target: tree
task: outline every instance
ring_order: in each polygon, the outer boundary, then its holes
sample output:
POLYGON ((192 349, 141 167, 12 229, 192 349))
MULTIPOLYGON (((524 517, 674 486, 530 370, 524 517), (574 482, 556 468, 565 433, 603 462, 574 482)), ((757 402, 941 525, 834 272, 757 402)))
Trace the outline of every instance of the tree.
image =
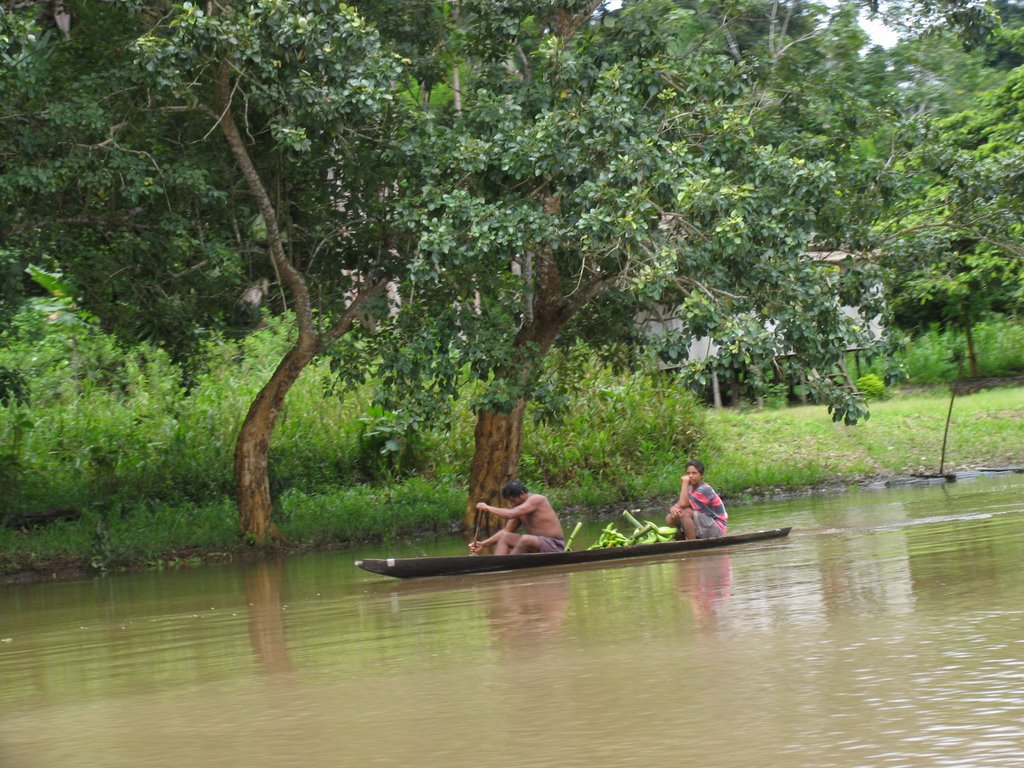
POLYGON ((358 161, 369 153, 388 129, 388 106, 393 102, 391 82, 400 75, 397 58, 383 48, 376 33, 350 7, 324 8, 317 2, 284 4, 268 1, 237 10, 229 6, 208 15, 187 3, 165 37, 149 36, 137 44, 160 88, 216 119, 259 211, 272 263, 291 299, 299 338, 254 401, 240 430, 235 457, 235 478, 242 529, 258 541, 275 532, 269 525, 271 502, 267 470, 270 435, 289 388, 312 359, 330 343, 352 330, 373 299, 381 295, 399 263, 379 213, 379 200, 387 195, 386 178, 360 175, 358 161), (266 179, 284 161, 289 171, 278 183, 298 188, 283 200, 266 179), (369 232, 377 247, 365 253, 368 238, 347 238, 344 232, 349 227, 369 232), (292 235, 301 228, 309 231, 306 249, 297 250, 292 235), (268 164, 261 173, 249 145, 267 152, 268 164), (315 310, 310 283, 314 280, 322 292, 318 314, 315 310), (166 81, 167 71, 181 72, 185 78, 166 81), (302 203, 319 205, 319 215, 312 215, 302 203))
POLYGON ((394 83, 401 83, 401 62, 349 6, 267 0, 247 3, 167 6, 108 3, 86 6, 91 21, 69 37, 39 33, 25 12, 3 16, 8 55, 18 73, 3 76, 3 90, 13 98, 2 147, 9 168, 0 190, 14 216, 3 222, 6 247, 47 253, 77 285, 80 298, 116 329, 130 326, 125 317, 165 298, 175 306, 150 313, 163 323, 176 318, 191 333, 200 317, 222 318, 252 277, 266 278, 280 304, 295 315, 296 341, 250 406, 236 443, 235 480, 242 532, 258 543, 275 536, 267 470, 272 430, 289 388, 314 356, 384 304, 379 298, 400 263, 386 222, 387 162, 365 163, 402 118, 394 83), (104 291, 106 279, 132 272, 131 291, 104 291), (57 94, 45 88, 59 73, 68 86, 57 94), (265 258, 263 270, 256 267, 253 252, 265 258))
POLYGON ((222 183, 226 169, 217 154, 196 143, 198 125, 177 114, 151 108, 139 83, 129 43, 150 26, 147 14, 133 12, 126 3, 76 5, 74 30, 67 39, 46 22, 45 5, 22 4, 0 14, 3 65, 0 69, 0 163, 0 260, 10 265, 9 306, 15 306, 19 297, 33 289, 24 269, 31 263, 64 274, 75 289, 77 301, 100 320, 104 328, 132 341, 147 340, 162 344, 184 362, 203 328, 216 328, 241 291, 248 270, 243 247, 228 229, 209 225, 214 220, 232 221, 245 230, 222 183))
POLYGON ((903 197, 889 222, 887 260, 897 276, 891 291, 902 312, 913 313, 915 306, 925 308, 931 315, 960 328, 965 334, 970 375, 978 376, 978 363, 973 343, 972 326, 988 311, 1018 311, 1024 304, 1024 248, 1022 242, 1024 155, 1019 146, 1019 136, 1024 127, 1019 109, 1024 73, 1020 68, 1011 72, 1001 86, 977 97, 975 107, 937 122, 922 124, 902 170, 915 181, 915 195, 903 197))
MULTIPOLYGON (((408 365, 415 342, 389 344, 404 358, 384 365, 394 379, 439 381, 462 365, 484 386, 475 404, 478 417, 465 520, 471 525, 475 500, 497 500, 500 486, 517 471, 526 403, 546 389, 541 361, 576 317, 595 300, 615 294, 679 304, 691 335, 712 334, 731 355, 761 372, 763 387, 779 354, 792 353, 837 418, 852 421, 864 413, 856 395, 826 376, 852 342, 870 346, 865 327, 841 314, 839 292, 870 309, 878 306, 855 273, 840 273, 809 261, 805 255, 814 234, 825 240, 848 191, 837 187, 836 143, 785 130, 783 92, 773 92, 772 72, 728 55, 721 42, 724 31, 709 18, 658 0, 645 0, 605 14, 596 2, 497 7, 484 3, 462 3, 454 42, 464 94, 460 106, 435 109, 417 166, 409 169, 402 209, 409 229, 420 234, 405 308, 433 340, 430 364, 408 365), (436 359, 439 345, 451 363, 443 371, 436 359)), ((708 372, 695 366, 694 378, 708 372)))

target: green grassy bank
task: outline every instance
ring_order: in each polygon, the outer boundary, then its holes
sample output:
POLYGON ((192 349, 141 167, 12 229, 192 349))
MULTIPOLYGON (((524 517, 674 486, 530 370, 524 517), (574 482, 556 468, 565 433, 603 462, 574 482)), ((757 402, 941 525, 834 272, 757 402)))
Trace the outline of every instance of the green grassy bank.
MULTIPOLYGON (((708 478, 730 503, 780 492, 805 492, 851 486, 878 478, 938 471, 950 395, 947 388, 895 392, 890 399, 874 403, 870 420, 852 427, 833 423, 822 406, 806 406, 757 411, 700 411, 706 438, 691 450, 708 465, 708 478)), ((239 545, 234 507, 227 499, 209 505, 154 505, 104 514, 93 508, 75 522, 57 522, 40 529, 0 531, 0 576, 6 581, 84 576, 108 570, 200 564, 206 560, 245 556, 245 548, 239 545)), ((295 552, 342 545, 346 543, 449 532, 458 524, 465 500, 463 486, 452 480, 413 479, 386 485, 363 485, 309 494, 292 489, 281 495, 276 518, 295 552)), ((994 389, 954 398, 944 471, 1024 465, 1024 387, 994 389)), ((585 474, 552 488, 534 483, 534 490, 549 493, 558 508, 579 512, 614 504, 672 498, 687 455, 638 450, 650 463, 638 467, 628 488, 585 474)), ((531 453, 526 463, 539 460, 531 453)))
MULTIPOLYGON (((874 479, 913 474, 934 474, 940 471, 944 434, 951 398, 947 387, 897 391, 890 399, 872 403, 870 419, 853 427, 832 423, 820 407, 809 406, 741 413, 727 410, 709 413, 707 454, 718 492, 735 496, 858 484, 874 479)), ((1024 466, 1024 388, 1008 386, 953 398, 943 471, 1024 466)))

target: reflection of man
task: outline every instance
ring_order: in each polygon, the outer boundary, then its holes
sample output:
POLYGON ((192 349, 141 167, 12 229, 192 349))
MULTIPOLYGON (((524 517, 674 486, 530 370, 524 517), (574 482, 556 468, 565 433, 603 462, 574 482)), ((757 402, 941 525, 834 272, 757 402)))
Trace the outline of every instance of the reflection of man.
POLYGON ((521 644, 525 651, 535 656, 538 651, 535 638, 543 637, 548 644, 557 635, 565 618, 569 599, 569 582, 567 573, 546 574, 543 578, 532 577, 526 589, 522 580, 512 580, 499 583, 487 593, 486 612, 495 637, 511 646, 521 644))
POLYGON ((552 506, 544 495, 530 493, 521 481, 512 480, 502 488, 501 495, 512 504, 512 508, 498 508, 480 501, 476 505, 477 510, 491 513, 508 521, 503 528, 483 541, 474 541, 469 544, 470 551, 474 554, 494 544, 494 554, 498 555, 564 551, 565 545, 562 526, 552 506), (524 534, 515 533, 522 526, 529 532, 524 534))
POLYGON ((688 598, 696 622, 701 625, 713 623, 724 608, 730 597, 732 585, 732 571, 728 553, 721 553, 713 556, 688 558, 680 561, 677 576, 677 583, 680 589, 688 598))

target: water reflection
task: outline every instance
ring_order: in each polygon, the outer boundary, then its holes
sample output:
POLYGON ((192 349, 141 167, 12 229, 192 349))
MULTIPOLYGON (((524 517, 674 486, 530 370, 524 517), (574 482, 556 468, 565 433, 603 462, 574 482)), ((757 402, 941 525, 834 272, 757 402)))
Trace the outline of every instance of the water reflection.
POLYGON ((292 664, 285 639, 284 607, 281 595, 281 585, 285 564, 282 558, 275 559, 245 567, 243 577, 248 613, 248 629, 251 646, 257 659, 264 671, 271 674, 285 673, 292 671, 292 664))
POLYGON ((731 595, 732 583, 732 568, 728 552, 709 556, 680 559, 676 565, 676 585, 681 595, 689 601, 694 620, 698 627, 704 628, 714 626, 724 614, 731 595))
MULTIPOLYGON (((609 567, 402 582, 364 574, 351 566, 356 553, 325 554, 262 564, 0 590, 0 765, 4 768, 177 768, 247 768, 444 765, 448 768, 577 766, 614 768, 639 762, 659 766, 702 759, 718 768, 829 766, 833 768, 1018 767, 1024 738, 1024 578, 1024 477, 932 488, 897 489, 774 503, 735 514, 741 530, 794 525, 788 540, 609 567), (740 738, 715 739, 726 716, 740 738)), ((465 546, 452 538, 430 554, 461 554, 465 546)))
POLYGON ((483 593, 482 598, 485 602, 485 613, 495 641, 508 651, 526 650, 533 652, 541 641, 547 643, 561 635, 569 602, 569 575, 565 573, 555 573, 531 578, 511 578, 498 583, 483 593))

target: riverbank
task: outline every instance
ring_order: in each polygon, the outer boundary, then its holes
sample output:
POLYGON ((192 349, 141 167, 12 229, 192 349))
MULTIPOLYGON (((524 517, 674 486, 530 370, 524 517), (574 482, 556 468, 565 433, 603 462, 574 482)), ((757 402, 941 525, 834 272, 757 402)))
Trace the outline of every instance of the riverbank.
MULTIPOLYGON (((852 427, 833 422, 824 408, 812 405, 776 409, 712 410, 706 414, 707 439, 699 456, 707 466, 707 478, 731 506, 774 498, 841 492, 882 484, 908 484, 945 475, 951 480, 958 474, 991 471, 1021 471, 1024 466, 1024 388, 1014 379, 1007 379, 1011 386, 1000 386, 1002 380, 990 389, 952 398, 948 386, 919 386, 894 390, 888 399, 871 403, 871 418, 852 427)), ((678 473, 671 473, 651 483, 652 496, 640 502, 647 506, 672 497, 678 490, 678 473)), ((600 506, 608 515, 621 510, 621 501, 600 506)))
POLYGON ((706 454, 719 492, 737 497, 757 497, 796 490, 851 487, 893 478, 1024 466, 1024 387, 1000 387, 952 398, 948 387, 920 388, 897 391, 890 399, 871 403, 871 418, 855 427, 832 422, 822 408, 811 406, 745 412, 722 410, 709 413, 707 428, 710 442, 706 454))
MULTIPOLYGON (((882 482, 899 482, 922 476, 1024 466, 1024 386, 991 389, 953 398, 946 387, 897 390, 889 399, 872 403, 871 418, 853 427, 834 423, 822 406, 802 406, 764 410, 722 410, 706 412, 706 438, 699 454, 708 467, 708 479, 731 505, 764 498, 842 491, 882 482)), ((146 524, 153 535, 146 547, 112 557, 117 530, 98 529, 94 518, 59 522, 61 535, 35 528, 10 534, 0 548, 0 583, 76 579, 122 570, 189 567, 261 556, 239 542, 231 504, 224 502, 202 510, 156 510, 145 520, 120 521, 121 526, 146 524), (194 530, 193 543, 184 546, 173 536, 162 546, 156 532, 173 525, 194 530)), ((357 497, 289 497, 281 500, 281 525, 292 542, 289 553, 338 548, 360 541, 386 541, 389 537, 449 533, 459 526, 464 490, 439 484, 423 485, 416 492, 432 491, 434 512, 415 520, 415 501, 388 492, 368 491, 357 497), (329 525, 349 532, 347 542, 308 534, 329 525), (400 520, 395 509, 412 510, 400 520)), ((570 488, 536 489, 548 493, 565 516, 596 518, 621 511, 623 503, 656 504, 678 492, 678 478, 688 457, 681 455, 671 467, 648 467, 639 483, 646 499, 594 499, 592 487, 584 493, 570 488)))

